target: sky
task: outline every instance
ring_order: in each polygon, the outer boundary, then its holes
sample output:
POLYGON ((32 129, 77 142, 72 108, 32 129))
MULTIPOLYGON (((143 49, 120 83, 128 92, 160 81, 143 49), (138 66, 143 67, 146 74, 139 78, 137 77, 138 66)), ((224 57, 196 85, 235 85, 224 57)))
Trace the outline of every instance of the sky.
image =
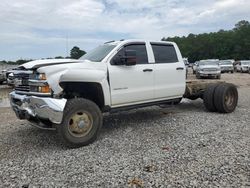
POLYGON ((207 32, 214 32, 222 29, 227 30, 232 29, 237 22, 241 20, 250 20, 250 0, 211 0, 207 1, 195 0, 20 0, 2 0, 0 4, 0 60, 35 59, 59 56, 68 56, 73 46, 78 46, 87 52, 93 48, 107 41, 125 39, 141 39, 160 40, 164 37, 175 36, 186 36, 190 33, 197 34, 207 32))

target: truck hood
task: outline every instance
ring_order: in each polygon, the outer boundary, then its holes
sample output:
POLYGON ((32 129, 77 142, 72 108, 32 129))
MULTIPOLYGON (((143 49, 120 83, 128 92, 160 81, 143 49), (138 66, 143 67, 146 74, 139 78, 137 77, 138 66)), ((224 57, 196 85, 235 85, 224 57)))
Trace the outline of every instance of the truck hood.
POLYGON ((45 73, 47 77, 47 81, 53 90, 55 94, 57 94, 62 91, 62 89, 59 84, 59 83, 63 81, 72 82, 100 82, 107 77, 107 66, 105 63, 101 62, 93 62, 86 60, 79 60, 75 61, 71 61, 70 63, 62 63, 64 62, 52 64, 50 63, 41 67, 36 70, 41 73, 45 73), (49 65, 53 65, 54 66, 49 66, 49 65))
POLYGON ((21 69, 35 69, 45 66, 55 65, 58 64, 62 64, 75 62, 79 62, 81 60, 69 59, 48 59, 44 60, 37 60, 31 61, 21 65, 21 66, 18 67, 21 69))

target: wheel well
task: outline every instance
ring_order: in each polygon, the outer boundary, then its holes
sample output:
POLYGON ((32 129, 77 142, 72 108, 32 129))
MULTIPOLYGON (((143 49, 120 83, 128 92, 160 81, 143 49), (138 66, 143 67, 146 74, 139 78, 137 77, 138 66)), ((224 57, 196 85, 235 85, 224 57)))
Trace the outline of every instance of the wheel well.
POLYGON ((76 98, 76 97, 88 99, 94 102, 98 105, 101 110, 104 108, 104 97, 102 88, 101 84, 97 83, 85 82, 61 82, 60 85, 63 89, 63 97, 67 99, 69 99, 76 98))

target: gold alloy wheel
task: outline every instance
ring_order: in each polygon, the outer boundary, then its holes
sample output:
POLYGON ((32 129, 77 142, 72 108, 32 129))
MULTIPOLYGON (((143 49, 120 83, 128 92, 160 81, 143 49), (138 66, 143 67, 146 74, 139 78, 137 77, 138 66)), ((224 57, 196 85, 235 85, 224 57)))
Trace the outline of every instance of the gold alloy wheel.
POLYGON ((71 135, 75 137, 83 137, 87 135, 89 133, 93 126, 93 119, 91 114, 85 111, 79 111, 75 113, 74 113, 69 120, 68 124, 68 128, 71 135))

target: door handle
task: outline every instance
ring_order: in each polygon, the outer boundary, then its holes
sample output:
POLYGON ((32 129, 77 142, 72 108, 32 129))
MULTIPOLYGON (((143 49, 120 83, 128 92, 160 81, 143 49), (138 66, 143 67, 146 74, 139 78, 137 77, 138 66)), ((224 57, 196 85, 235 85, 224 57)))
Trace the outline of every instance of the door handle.
POLYGON ((184 68, 182 67, 177 67, 176 70, 184 70, 184 68))
POLYGON ((152 72, 154 70, 152 69, 144 69, 143 72, 152 72))

